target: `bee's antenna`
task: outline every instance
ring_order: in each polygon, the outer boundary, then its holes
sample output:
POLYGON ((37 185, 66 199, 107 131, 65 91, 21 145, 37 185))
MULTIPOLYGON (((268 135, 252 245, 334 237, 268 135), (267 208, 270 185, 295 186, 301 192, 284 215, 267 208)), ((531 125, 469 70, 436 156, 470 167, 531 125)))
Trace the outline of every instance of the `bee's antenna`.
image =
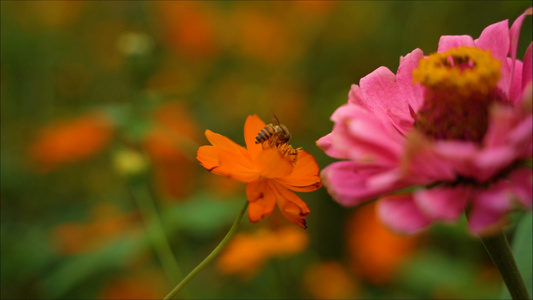
POLYGON ((271 109, 271 112, 274 118, 276 123, 278 124, 276 125, 280 125, 280 124, 279 120, 273 111, 271 109))

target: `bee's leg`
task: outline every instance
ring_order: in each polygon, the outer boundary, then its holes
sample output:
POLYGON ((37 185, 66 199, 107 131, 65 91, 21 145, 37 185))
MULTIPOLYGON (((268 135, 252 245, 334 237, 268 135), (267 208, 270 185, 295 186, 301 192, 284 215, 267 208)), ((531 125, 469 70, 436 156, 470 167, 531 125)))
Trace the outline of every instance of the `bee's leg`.
POLYGON ((277 142, 278 138, 277 135, 274 135, 271 140, 270 145, 271 148, 275 147, 276 145, 277 147, 277 142))

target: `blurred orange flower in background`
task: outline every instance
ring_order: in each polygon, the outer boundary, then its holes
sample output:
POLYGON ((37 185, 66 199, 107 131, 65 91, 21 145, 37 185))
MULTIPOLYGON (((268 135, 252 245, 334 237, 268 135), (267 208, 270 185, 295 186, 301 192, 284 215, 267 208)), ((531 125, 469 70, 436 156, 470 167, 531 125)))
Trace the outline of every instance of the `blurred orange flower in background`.
POLYGON ((197 152, 197 158, 205 169, 215 174, 226 176, 247 183, 246 192, 249 203, 248 214, 251 222, 257 222, 271 213, 277 203, 285 218, 303 228, 307 228, 305 220, 310 211, 306 203, 299 197, 291 191, 308 192, 313 191, 321 187, 318 164, 312 155, 300 149, 294 149, 286 143, 270 147, 268 140, 262 143, 255 144, 256 135, 267 125, 258 117, 254 115, 247 118, 244 128, 244 135, 247 148, 242 147, 226 137, 206 129, 205 135, 212 145, 200 147, 197 152))
POLYGON ((216 25, 214 21, 216 16, 209 10, 209 6, 202 2, 188 1, 155 1, 156 11, 159 15, 163 33, 169 46, 177 52, 184 55, 189 58, 196 58, 198 59, 212 57, 218 52, 216 25))
POLYGON ((277 62, 292 56, 294 52, 297 48, 295 42, 296 36, 291 36, 291 32, 287 30, 282 19, 279 19, 279 14, 268 14, 262 9, 248 5, 242 5, 237 7, 233 18, 236 37, 234 41, 236 47, 243 55, 266 62, 277 62))
POLYGON ((114 129, 114 125, 109 117, 105 114, 101 112, 94 112, 73 120, 63 121, 57 123, 41 129, 38 133, 36 140, 29 148, 29 155, 35 165, 37 171, 45 173, 53 170, 65 164, 85 159, 97 154, 106 146, 108 145, 113 135, 114 129))
POLYGON ((165 284, 166 279, 163 273, 157 270, 147 267, 140 268, 138 267, 117 278, 111 279, 100 295, 99 299, 159 299, 163 298, 168 288, 165 284))
POLYGON ((191 176, 195 169, 194 156, 194 152, 198 144, 198 132, 196 124, 184 106, 178 103, 170 102, 158 106, 152 115, 154 125, 144 139, 144 146, 153 164, 154 177, 155 183, 159 192, 162 196, 163 200, 176 199, 184 196, 191 190, 194 180, 194 176, 191 176))
POLYGON ((243 233, 236 234, 228 244, 224 251, 218 259, 217 264, 218 270, 224 274, 233 274, 238 275, 244 280, 253 278, 262 267, 269 259, 276 258, 287 257, 302 252, 307 248, 309 241, 307 233, 292 226, 286 226, 273 231, 262 228, 251 234, 243 233))
POLYGON ((128 231, 132 233, 139 229, 136 225, 139 225, 139 219, 136 213, 122 213, 117 206, 107 203, 103 203, 97 205, 92 209, 89 222, 74 222, 61 224, 53 228, 51 235, 52 243, 57 253, 64 255, 73 255, 85 253, 89 251, 94 251, 99 249, 115 238, 125 235, 128 231))
POLYGON ((349 221, 346 228, 349 251, 352 259, 351 264, 353 271, 374 284, 381 285, 386 283, 395 276, 395 271, 399 269, 403 262, 413 254, 416 248, 420 235, 414 235, 406 236, 395 233, 383 225, 377 217, 375 203, 370 203, 357 209, 349 221))
POLYGON ((353 299, 359 294, 359 288, 350 274, 339 262, 333 261, 325 261, 313 265, 306 270, 304 277, 304 284, 307 289, 313 298, 318 299, 353 299))

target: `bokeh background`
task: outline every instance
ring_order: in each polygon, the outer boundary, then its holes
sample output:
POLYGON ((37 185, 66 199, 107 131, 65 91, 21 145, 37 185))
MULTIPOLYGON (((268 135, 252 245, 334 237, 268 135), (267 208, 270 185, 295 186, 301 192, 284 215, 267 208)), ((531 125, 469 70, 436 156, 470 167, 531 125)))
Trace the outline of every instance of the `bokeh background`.
MULTIPOLYGON (((487 25, 506 19, 512 21, 531 5, 531 1, 374 1, 307 1, 176 2, 170 1, 1 1, 1 298, 57 298, 142 299, 161 298, 217 245, 233 222, 245 198, 243 184, 206 172, 195 159, 196 148, 208 143, 202 133, 208 128, 243 144, 242 127, 247 116, 255 113, 269 124, 273 112, 293 133, 292 145, 314 154, 321 168, 334 161, 315 146, 315 141, 333 128, 329 118, 335 108, 345 103, 350 85, 383 64, 396 72, 400 57, 419 47, 427 54, 435 52, 440 35, 468 34, 476 38, 487 25)), ((219 257, 190 282, 180 297, 220 299, 239 298, 367 298, 498 298, 502 293, 502 281, 479 241, 467 233, 464 219, 454 225, 437 225, 415 236, 400 236, 389 231, 376 220, 373 204, 357 208, 341 207, 323 189, 300 195, 311 208, 306 231, 286 221, 277 212, 254 225, 244 218, 235 237, 219 257)), ((531 213, 514 213, 508 234, 513 243, 525 244, 517 255, 520 268, 528 275, 531 294, 531 243, 515 238, 522 231, 531 232, 531 213)), ((522 56, 531 39, 531 16, 524 23, 519 51, 522 56)))

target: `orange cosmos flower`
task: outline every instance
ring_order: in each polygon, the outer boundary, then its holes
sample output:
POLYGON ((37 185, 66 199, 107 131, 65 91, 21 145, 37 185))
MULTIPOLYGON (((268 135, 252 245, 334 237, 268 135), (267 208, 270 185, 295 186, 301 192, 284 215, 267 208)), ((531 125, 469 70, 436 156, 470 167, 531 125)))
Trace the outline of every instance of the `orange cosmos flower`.
POLYGON ((106 114, 102 112, 97 111, 73 120, 60 122, 41 129, 38 133, 36 140, 29 148, 29 155, 35 165, 37 171, 45 173, 67 164, 89 158, 103 150, 110 142, 113 136, 114 129, 114 125, 110 117, 106 114))
POLYGON ((236 234, 218 260, 217 267, 221 273, 238 275, 244 280, 252 279, 267 261, 272 258, 283 258, 303 252, 307 247, 309 243, 309 238, 308 234, 292 226, 285 226, 276 230, 271 230, 263 228, 253 233, 242 233, 236 234))
POLYGON ((261 144, 255 144, 255 137, 266 125, 256 114, 247 118, 244 128, 244 135, 247 148, 242 147, 226 137, 206 129, 205 135, 212 145, 200 147, 197 152, 197 158, 205 169, 213 173, 232 178, 239 181, 247 183, 246 192, 249 203, 248 211, 250 222, 257 222, 272 212, 276 204, 287 219, 303 228, 307 228, 305 220, 310 211, 305 202, 291 191, 306 192, 313 191, 321 187, 318 164, 312 155, 299 148, 295 149, 285 143, 278 146, 270 147, 268 141, 261 144))
POLYGON ((113 241, 117 238, 127 236, 135 236, 139 230, 138 224, 140 220, 138 214, 134 212, 122 212, 116 205, 108 203, 97 204, 91 211, 89 222, 70 222, 60 224, 52 229, 51 234, 51 241, 57 254, 68 256, 73 255, 85 254, 89 252, 97 251, 109 245, 109 242, 113 241))
POLYGON ((340 263, 336 261, 322 261, 324 262, 315 263, 306 270, 303 277, 303 282, 311 297, 315 299, 354 299, 358 296, 360 296, 360 289, 358 283, 354 281, 349 271, 340 263))
POLYGON ((152 120, 154 125, 144 138, 143 144, 154 166, 154 178, 157 189, 160 194, 163 201, 169 201, 181 199, 189 193, 193 186, 193 180, 192 172, 195 166, 194 161, 194 153, 198 144, 199 134, 195 121, 191 118, 187 108, 177 103, 169 102, 162 105, 155 110, 152 116, 152 120))
POLYGON ((195 1, 164 1, 160 2, 154 2, 159 21, 162 27, 161 30, 167 43, 172 49, 189 58, 201 60, 215 56, 219 51, 217 28, 217 17, 212 10, 209 4, 195 1))
POLYGON ((358 209, 349 220, 346 228, 348 241, 347 245, 351 255, 351 266, 354 271, 372 283, 378 285, 383 285, 389 282, 396 274, 406 260, 415 253, 422 235, 401 235, 392 231, 383 224, 379 219, 376 210, 376 203, 373 202, 358 209))

